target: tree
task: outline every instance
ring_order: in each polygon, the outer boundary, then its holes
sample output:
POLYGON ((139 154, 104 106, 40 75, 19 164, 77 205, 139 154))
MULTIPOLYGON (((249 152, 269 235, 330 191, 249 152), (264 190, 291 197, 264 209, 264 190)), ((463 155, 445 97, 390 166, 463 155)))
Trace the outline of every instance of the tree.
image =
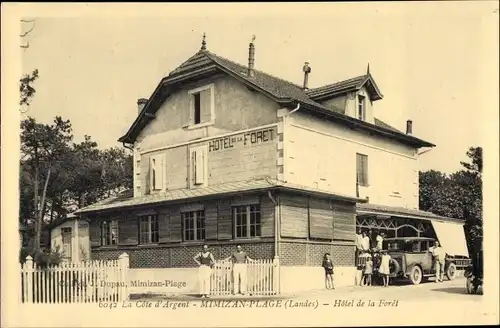
MULTIPOLYGON (((25 114, 30 104, 31 100, 34 95, 36 91, 33 86, 39 75, 38 69, 34 69, 30 74, 24 74, 20 80, 20 111, 25 114)), ((21 39, 24 41, 27 36, 33 31, 35 24, 35 20, 21 20, 21 25, 29 25, 28 29, 20 35, 21 39)), ((29 41, 20 45, 20 47, 26 50, 29 46, 29 41)))
POLYGON ((45 203, 48 185, 50 181, 50 176, 54 165, 64 157, 69 151, 67 143, 73 139, 71 123, 57 116, 52 124, 38 124, 34 118, 31 117, 21 122, 21 153, 23 158, 23 162, 30 167, 30 173, 33 180, 33 204, 35 224, 35 238, 34 245, 35 249, 39 249, 43 217, 45 212, 45 203), (42 194, 40 196, 40 181, 44 181, 42 194), (42 179, 42 172, 44 175, 42 179))
POLYGON ((420 209, 440 215, 465 220, 464 224, 468 247, 472 250, 476 242, 477 238, 482 236, 482 147, 470 147, 466 154, 470 160, 466 162, 461 162, 464 169, 449 175, 433 170, 419 173, 420 190, 420 196, 419 203, 420 209))

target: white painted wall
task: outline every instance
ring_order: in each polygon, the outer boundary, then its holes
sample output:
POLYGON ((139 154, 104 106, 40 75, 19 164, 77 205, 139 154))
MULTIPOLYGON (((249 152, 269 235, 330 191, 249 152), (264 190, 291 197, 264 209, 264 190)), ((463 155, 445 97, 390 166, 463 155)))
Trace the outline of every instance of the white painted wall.
POLYGON ((284 179, 289 182, 352 196, 356 196, 356 153, 360 153, 368 156, 368 187, 360 187, 360 198, 370 197, 370 203, 391 206, 400 206, 408 208, 418 208, 418 171, 416 149, 391 140, 377 137, 347 128, 339 124, 319 120, 298 111, 285 118, 284 137, 285 156, 284 163, 284 179))
POLYGON ((61 228, 70 227, 72 228, 72 240, 71 238, 72 246, 72 252, 71 256, 72 258, 72 262, 77 262, 89 259, 90 255, 90 251, 89 228, 88 222, 76 219, 67 221, 56 227, 51 230, 51 248, 54 249, 59 245, 61 252, 63 248, 61 228))

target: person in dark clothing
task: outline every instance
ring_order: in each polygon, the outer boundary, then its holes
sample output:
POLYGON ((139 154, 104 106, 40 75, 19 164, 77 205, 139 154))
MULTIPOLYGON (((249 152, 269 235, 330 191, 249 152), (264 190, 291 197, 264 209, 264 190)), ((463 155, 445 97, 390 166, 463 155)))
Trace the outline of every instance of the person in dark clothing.
POLYGON ((198 264, 199 268, 199 283, 200 293, 202 298, 208 298, 210 293, 210 284, 211 268, 214 264, 215 260, 212 254, 208 249, 208 245, 204 244, 201 252, 200 252, 194 257, 194 261, 198 264))
POLYGON ((323 258, 323 260, 322 265, 325 271, 325 285, 326 289, 335 289, 333 279, 333 262, 331 258, 329 253, 326 253, 323 258))

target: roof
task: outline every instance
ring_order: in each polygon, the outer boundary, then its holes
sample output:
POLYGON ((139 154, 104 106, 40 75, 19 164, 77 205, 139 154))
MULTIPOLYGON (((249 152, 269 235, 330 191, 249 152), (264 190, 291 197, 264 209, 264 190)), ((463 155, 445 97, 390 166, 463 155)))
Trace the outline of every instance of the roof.
POLYGON ((118 195, 104 200, 81 209, 74 213, 81 214, 119 209, 136 207, 144 205, 161 204, 179 202, 196 199, 209 198, 216 196, 221 196, 276 189, 299 192, 305 194, 313 194, 318 196, 351 202, 362 202, 366 200, 350 196, 307 187, 299 185, 282 182, 274 179, 266 178, 268 179, 260 179, 229 183, 206 187, 193 189, 182 189, 169 191, 147 195, 140 197, 133 197, 133 192, 129 190, 118 195))
MULTIPOLYGON (((322 94, 326 91, 321 88, 332 89, 332 85, 306 91, 300 86, 277 77, 258 70, 254 70, 254 77, 248 77, 247 72, 247 67, 208 51, 204 50, 198 52, 171 72, 168 76, 162 79, 144 107, 125 135, 120 138, 118 142, 133 143, 141 131, 155 116, 156 112, 171 93, 176 90, 176 86, 180 83, 195 81, 203 77, 207 77, 218 72, 223 72, 235 78, 250 87, 266 95, 284 107, 296 107, 299 103, 303 109, 324 118, 340 122, 353 128, 358 128, 373 133, 394 139, 407 144, 418 147, 435 147, 433 144, 402 132, 377 119, 374 124, 358 120, 338 112, 317 102, 310 94, 316 92, 322 94)), ((369 85, 378 90, 370 74, 366 74, 362 80, 356 80, 354 84, 355 89, 360 85, 369 85)), ((344 80, 342 83, 347 84, 344 80)))
POLYGON ((401 240, 406 240, 410 241, 415 240, 435 240, 434 238, 424 237, 393 237, 389 238, 384 238, 384 241, 401 240))
POLYGON ((61 218, 55 219, 47 225, 47 228, 50 229, 54 228, 58 226, 67 221, 73 220, 79 218, 73 213, 68 213, 66 216, 61 218))
POLYGON ((451 221, 459 223, 464 223, 464 221, 458 219, 440 216, 430 212, 412 209, 401 207, 396 207, 384 205, 380 205, 368 203, 361 204, 357 204, 357 209, 358 213, 363 212, 381 214, 386 214, 394 216, 411 216, 424 219, 435 220, 451 221))
POLYGON ((317 101, 321 99, 330 99, 338 95, 344 94, 348 92, 360 90, 364 86, 367 88, 370 94, 370 99, 373 101, 378 100, 383 98, 383 97, 371 74, 368 73, 364 75, 359 76, 342 81, 320 87, 307 90, 306 92, 309 97, 317 101))

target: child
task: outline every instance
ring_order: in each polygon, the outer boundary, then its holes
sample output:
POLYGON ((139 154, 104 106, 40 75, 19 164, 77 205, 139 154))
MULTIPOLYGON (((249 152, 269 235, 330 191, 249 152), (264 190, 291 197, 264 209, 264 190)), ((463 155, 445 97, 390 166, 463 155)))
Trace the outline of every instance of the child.
POLYGON ((382 253, 381 262, 379 270, 379 272, 382 276, 383 277, 384 287, 388 287, 389 283, 390 267, 391 256, 389 255, 388 254, 387 250, 383 250, 382 253))
POLYGON ((371 256, 368 256, 366 262, 364 269, 365 285, 367 286, 371 286, 372 284, 372 283, 373 264, 371 256))
POLYGON ((336 289, 334 288, 333 277, 333 263, 330 257, 330 253, 326 253, 323 258, 323 261, 322 266, 324 267, 325 271, 325 281, 326 289, 336 289))

